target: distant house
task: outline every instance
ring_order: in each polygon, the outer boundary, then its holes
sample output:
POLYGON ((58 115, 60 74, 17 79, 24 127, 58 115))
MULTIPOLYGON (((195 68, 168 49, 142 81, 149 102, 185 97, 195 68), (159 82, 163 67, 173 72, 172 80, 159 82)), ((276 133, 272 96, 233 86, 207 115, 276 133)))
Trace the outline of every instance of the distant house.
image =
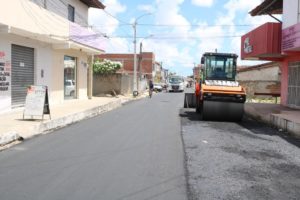
POLYGON ((280 91, 281 85, 280 81, 281 77, 281 68, 280 63, 276 62, 271 62, 263 64, 247 67, 238 67, 237 74, 237 81, 246 89, 247 95, 248 97, 259 96, 263 95, 264 96, 280 96, 280 91))
MULTIPOLYGON (((108 79, 105 77, 94 76, 93 89, 93 93, 96 95, 100 93, 105 93, 113 90, 117 93, 126 94, 132 94, 133 90, 133 85, 134 63, 134 54, 125 54, 108 53, 104 54, 96 55, 95 59, 105 59, 122 63, 122 69, 118 70, 116 75, 108 79)), ((147 88, 148 84, 148 80, 152 79, 156 76, 155 70, 158 66, 155 60, 155 54, 151 52, 144 52, 137 55, 137 88, 139 92, 143 91, 147 88)))
POLYGON ((61 103, 69 99, 86 99, 88 87, 87 85, 88 73, 88 56, 90 55, 103 53, 102 40, 97 34, 88 28, 88 11, 90 7, 103 9, 104 5, 99 0, 70 0, 66 1, 56 0, 47 1, 43 0, 11 0, 4 2, 0 8, 0 28, 1 32, 0 43, 0 112, 24 105, 26 96, 26 90, 29 85, 43 85, 48 86, 49 92, 50 104, 54 104, 61 103))
POLYGON ((197 81, 201 80, 200 79, 201 71, 201 67, 199 64, 197 67, 196 65, 193 69, 193 78, 197 81))
MULTIPOLYGON (((144 52, 140 54, 137 54, 137 71, 138 77, 147 77, 148 79, 152 79, 154 68, 156 64, 155 58, 155 54, 151 52, 144 52)), ((106 59, 114 61, 118 61, 122 63, 122 68, 116 73, 127 74, 132 75, 134 71, 134 54, 125 54, 107 53, 105 54, 97 55, 96 58, 101 59, 106 59)))

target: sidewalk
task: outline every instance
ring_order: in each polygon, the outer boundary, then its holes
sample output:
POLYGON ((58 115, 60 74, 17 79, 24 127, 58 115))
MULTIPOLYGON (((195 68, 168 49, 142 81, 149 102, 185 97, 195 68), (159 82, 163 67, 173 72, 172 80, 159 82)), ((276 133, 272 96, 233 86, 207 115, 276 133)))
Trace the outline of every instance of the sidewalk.
POLYGON ((79 121, 84 119, 89 118, 114 109, 121 106, 125 103, 129 101, 139 99, 143 97, 143 95, 136 98, 123 96, 113 97, 94 97, 89 100, 70 100, 66 101, 62 104, 50 106, 51 118, 51 121, 48 115, 44 115, 44 120, 36 117, 32 119, 27 115, 23 121, 23 108, 15 109, 7 113, 0 114, 0 120, 1 124, 0 129, 0 150, 1 150, 19 142, 17 140, 28 139, 37 135, 46 133, 53 130, 79 121))
POLYGON ((246 114, 247 114, 254 118, 262 121, 278 128, 288 132, 294 136, 296 137, 300 137, 300 110, 293 109, 282 106, 278 104, 255 103, 254 103, 246 103, 245 106, 245 110, 246 114))

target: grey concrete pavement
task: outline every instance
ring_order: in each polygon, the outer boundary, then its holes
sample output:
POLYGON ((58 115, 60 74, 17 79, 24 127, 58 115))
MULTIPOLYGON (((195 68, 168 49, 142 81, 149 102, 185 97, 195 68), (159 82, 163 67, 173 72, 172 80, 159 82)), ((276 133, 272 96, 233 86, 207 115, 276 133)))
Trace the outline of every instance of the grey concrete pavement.
POLYGON ((260 120, 266 123, 276 127, 291 134, 296 137, 300 137, 300 110, 293 109, 281 106, 282 105, 277 104, 255 103, 246 103, 245 106, 245 112, 253 118, 256 119, 260 120))
POLYGON ((31 200, 40 199, 46 200, 71 199, 129 200, 144 200, 148 199, 155 200, 161 199, 183 200, 187 199, 186 192, 186 186, 183 149, 180 132, 180 119, 178 112, 182 105, 183 95, 178 93, 170 94, 163 93, 158 95, 154 95, 152 99, 147 98, 134 102, 96 117, 81 121, 43 136, 19 144, 0 153, 0 199, 8 200, 13 199, 31 200))

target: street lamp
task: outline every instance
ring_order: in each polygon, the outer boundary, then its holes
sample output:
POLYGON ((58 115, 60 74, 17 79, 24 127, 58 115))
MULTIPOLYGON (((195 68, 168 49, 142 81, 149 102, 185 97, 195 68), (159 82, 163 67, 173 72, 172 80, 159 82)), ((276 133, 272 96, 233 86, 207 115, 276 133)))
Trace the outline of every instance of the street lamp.
POLYGON ((151 15, 151 13, 147 13, 145 14, 144 14, 135 19, 134 24, 133 22, 134 36, 134 42, 133 40, 134 46, 134 73, 133 80, 134 78, 133 83, 133 96, 137 96, 138 95, 137 82, 137 63, 136 46, 136 28, 138 20, 143 17, 147 15, 151 15))
POLYGON ((155 35, 151 34, 141 40, 140 43, 140 55, 142 52, 142 42, 146 39, 150 38, 154 36, 155 35))

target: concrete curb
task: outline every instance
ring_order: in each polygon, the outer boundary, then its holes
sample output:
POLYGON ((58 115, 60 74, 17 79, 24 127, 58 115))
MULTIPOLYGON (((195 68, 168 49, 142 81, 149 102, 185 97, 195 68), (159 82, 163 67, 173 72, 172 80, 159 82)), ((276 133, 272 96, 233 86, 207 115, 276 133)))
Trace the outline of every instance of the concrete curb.
MULTIPOLYGON (((53 131, 53 130, 61 128, 88 118, 94 117, 122 106, 122 100, 120 99, 115 101, 114 101, 103 105, 88 109, 82 112, 75 113, 56 119, 46 122, 44 122, 34 127, 34 133, 31 137, 44 133, 47 133, 53 131)), ((29 138, 24 138, 27 139, 29 138)))
POLYGON ((300 123, 297 123, 281 117, 276 114, 271 114, 270 119, 270 123, 277 128, 282 129, 282 130, 287 132, 291 134, 291 135, 295 137, 300 138, 300 123))
POLYGON ((295 137, 300 138, 300 124, 281 117, 280 115, 271 113, 264 115, 259 114, 253 107, 245 107, 245 113, 252 118, 256 119, 273 127, 277 127, 276 128, 288 133, 295 137))
POLYGON ((8 132, 4 134, 1 136, 0 137, 0 146, 3 146, 17 140, 21 140, 21 138, 17 132, 15 131, 12 131, 8 132))

